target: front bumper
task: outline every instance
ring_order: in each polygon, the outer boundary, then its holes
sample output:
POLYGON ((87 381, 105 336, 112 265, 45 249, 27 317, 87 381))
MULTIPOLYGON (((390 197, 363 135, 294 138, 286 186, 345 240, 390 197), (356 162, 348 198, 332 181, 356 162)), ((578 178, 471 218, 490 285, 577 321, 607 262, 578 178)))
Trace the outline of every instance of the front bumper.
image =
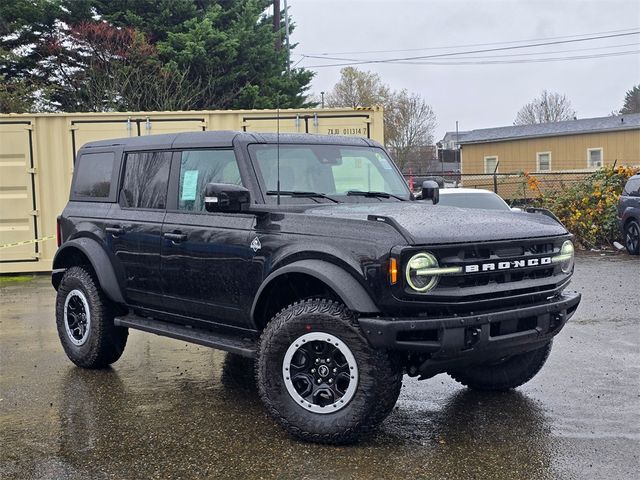
POLYGON ((455 367, 486 362, 512 354, 525 352, 542 346, 558 333, 575 311, 581 299, 581 295, 574 292, 564 292, 546 301, 524 307, 443 318, 360 318, 358 322, 372 346, 393 351, 404 351, 418 355, 421 359, 419 373, 425 378, 455 367))

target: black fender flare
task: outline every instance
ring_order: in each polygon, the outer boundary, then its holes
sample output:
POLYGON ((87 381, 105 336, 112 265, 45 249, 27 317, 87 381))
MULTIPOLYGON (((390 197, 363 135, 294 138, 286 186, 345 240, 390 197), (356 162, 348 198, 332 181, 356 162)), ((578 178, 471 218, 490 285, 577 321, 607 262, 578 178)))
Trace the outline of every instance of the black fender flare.
POLYGON ((84 254, 91 264, 97 276, 101 288, 108 298, 117 303, 125 304, 125 301, 112 264, 104 248, 95 240, 85 237, 68 240, 56 253, 53 260, 53 275, 56 275, 56 270, 70 268, 64 265, 62 260, 69 249, 75 248, 84 254))
POLYGON ((264 290, 277 278, 288 273, 302 273, 313 277, 323 282, 333 290, 351 311, 363 313, 378 313, 379 309, 363 286, 348 272, 340 266, 319 259, 308 259, 294 262, 272 272, 262 283, 255 296, 251 310, 251 318, 254 319, 256 308, 264 290))

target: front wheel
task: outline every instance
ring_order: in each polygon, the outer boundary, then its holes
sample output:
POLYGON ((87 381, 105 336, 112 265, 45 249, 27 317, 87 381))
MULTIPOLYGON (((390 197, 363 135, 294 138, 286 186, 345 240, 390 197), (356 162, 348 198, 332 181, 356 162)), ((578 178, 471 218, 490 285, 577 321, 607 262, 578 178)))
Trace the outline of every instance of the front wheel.
POLYGON ((458 382, 472 389, 486 391, 506 391, 520 386, 528 382, 538 373, 545 363, 551 351, 552 341, 550 341, 542 347, 532 351, 507 357, 497 362, 465 368, 449 372, 450 376, 458 382))
POLYGON ((625 245, 629 254, 634 255, 640 255, 640 226, 638 222, 632 219, 625 227, 625 245))
POLYGON ((260 395, 269 412, 291 435, 306 441, 337 444, 352 442, 373 429, 391 412, 400 392, 402 376, 401 369, 386 352, 374 349, 369 345, 352 313, 343 304, 323 299, 315 299, 296 302, 277 314, 264 330, 260 343, 257 365, 257 381, 260 395))

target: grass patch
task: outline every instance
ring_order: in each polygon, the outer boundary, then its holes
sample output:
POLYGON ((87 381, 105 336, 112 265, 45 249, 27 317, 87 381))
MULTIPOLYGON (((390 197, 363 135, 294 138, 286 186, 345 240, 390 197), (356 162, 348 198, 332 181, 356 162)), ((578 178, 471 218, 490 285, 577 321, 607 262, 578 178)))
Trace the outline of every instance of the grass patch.
POLYGON ((33 275, 0 275, 0 285, 5 285, 17 283, 26 283, 31 281, 36 277, 33 275))

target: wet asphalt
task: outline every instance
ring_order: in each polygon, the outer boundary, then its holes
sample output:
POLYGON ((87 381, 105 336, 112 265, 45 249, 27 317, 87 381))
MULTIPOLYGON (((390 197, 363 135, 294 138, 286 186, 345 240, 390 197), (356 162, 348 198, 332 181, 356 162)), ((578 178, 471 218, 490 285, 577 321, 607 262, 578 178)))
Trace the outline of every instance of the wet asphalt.
POLYGON ((293 441, 268 417, 258 399, 250 361, 224 353, 132 330, 124 355, 110 370, 86 371, 75 367, 65 357, 56 334, 54 315, 55 294, 46 275, 23 281, 0 278, 0 478, 15 479, 288 478, 571 479, 638 479, 640 463, 640 259, 621 254, 615 256, 579 255, 574 280, 570 288, 583 293, 583 301, 574 317, 556 339, 550 359, 540 374, 525 386, 506 394, 479 394, 463 388, 443 374, 422 382, 406 377, 397 407, 372 437, 356 445, 340 447, 322 446, 293 441))

